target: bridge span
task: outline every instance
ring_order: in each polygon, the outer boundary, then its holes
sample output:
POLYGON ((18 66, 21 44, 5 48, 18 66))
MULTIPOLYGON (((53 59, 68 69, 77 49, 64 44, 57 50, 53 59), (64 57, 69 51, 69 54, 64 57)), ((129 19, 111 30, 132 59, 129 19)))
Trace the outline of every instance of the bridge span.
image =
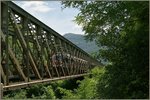
POLYGON ((12 2, 8 1, 1 1, 1 29, 0 33, 1 37, 1 63, 0 67, 1 75, 1 79, 2 89, 5 91, 18 88, 26 87, 33 84, 44 83, 56 80, 66 79, 71 78, 83 76, 88 74, 89 71, 93 66, 101 64, 98 61, 94 59, 87 53, 62 36, 55 31, 24 10, 12 2))

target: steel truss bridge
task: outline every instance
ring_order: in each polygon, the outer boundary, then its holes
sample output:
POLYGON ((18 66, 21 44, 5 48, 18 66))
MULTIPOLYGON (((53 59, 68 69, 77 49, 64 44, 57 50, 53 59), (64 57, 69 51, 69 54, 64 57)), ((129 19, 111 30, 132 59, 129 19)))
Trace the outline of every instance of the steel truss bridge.
POLYGON ((91 57, 91 56, 81 49, 49 27, 27 12, 12 2, 8 1, 2 1, 1 4, 1 32, 0 30, 1 38, 1 63, 0 67, 1 75, 1 84, 3 84, 2 89, 5 91, 29 86, 33 84, 50 82, 51 81, 71 78, 83 76, 88 74, 89 70, 94 66, 96 65, 100 65, 100 63, 91 57))

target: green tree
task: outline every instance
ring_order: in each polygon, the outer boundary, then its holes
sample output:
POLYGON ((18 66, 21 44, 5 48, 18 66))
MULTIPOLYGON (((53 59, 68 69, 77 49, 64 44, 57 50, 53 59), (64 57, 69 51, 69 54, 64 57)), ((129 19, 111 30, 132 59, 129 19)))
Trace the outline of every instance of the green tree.
POLYGON ((64 88, 61 87, 57 87, 57 93, 58 91, 61 95, 60 99, 79 99, 76 95, 72 90, 68 90, 64 88))
POLYGON ((97 87, 98 98, 149 98, 148 88, 149 86, 148 82, 149 78, 148 56, 149 24, 148 25, 149 17, 149 1, 63 1, 62 3, 64 7, 71 7, 78 8, 81 12, 75 17, 75 21, 82 26, 83 31, 85 31, 85 35, 88 40, 95 40, 98 46, 103 47, 100 51, 99 49, 98 57, 109 61, 111 63, 106 67, 105 72, 99 80, 97 87))
POLYGON ((92 99, 97 98, 96 89, 98 87, 96 87, 100 76, 103 75, 104 71, 105 73, 104 68, 96 67, 95 68, 91 70, 91 75, 85 77, 82 81, 80 80, 77 81, 77 82, 79 85, 79 87, 73 90, 69 90, 61 87, 57 87, 57 92, 58 92, 60 93, 62 97, 60 98, 67 99, 92 99))
POLYGON ((42 99, 56 99, 55 92, 54 93, 53 89, 51 85, 50 86, 44 87, 44 94, 41 96, 39 97, 42 99))
POLYGON ((10 94, 5 95, 3 99, 26 99, 27 97, 26 96, 27 92, 24 90, 18 90, 14 91, 9 93, 10 94))
POLYGON ((79 87, 75 90, 76 92, 77 97, 81 99, 94 99, 98 97, 97 95, 98 95, 96 91, 97 89, 98 80, 99 80, 104 73, 105 71, 105 67, 101 67, 103 68, 96 66, 98 67, 96 67, 91 70, 91 75, 88 76, 84 78, 85 79, 81 81, 77 81, 80 83, 79 87))
POLYGON ((39 97, 40 96, 44 93, 44 85, 40 84, 36 85, 34 85, 28 88, 27 88, 26 92, 27 90, 27 98, 39 97))

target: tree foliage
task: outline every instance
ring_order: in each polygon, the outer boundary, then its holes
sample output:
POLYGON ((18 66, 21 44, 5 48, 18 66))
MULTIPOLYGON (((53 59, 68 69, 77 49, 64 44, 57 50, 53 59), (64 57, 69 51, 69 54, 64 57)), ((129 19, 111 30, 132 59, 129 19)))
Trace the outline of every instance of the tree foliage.
POLYGON ((98 97, 97 94, 96 90, 97 88, 97 84, 99 79, 103 74, 105 72, 105 68, 103 68, 95 67, 95 68, 91 70, 91 75, 87 76, 84 76, 86 77, 82 80, 83 81, 79 80, 76 82, 80 84, 79 85, 78 88, 72 90, 68 90, 61 87, 58 87, 58 89, 61 94, 63 99, 94 99, 98 97))
POLYGON ((103 76, 101 77, 97 86, 98 97, 101 98, 149 98, 148 94, 149 86, 149 77, 148 48, 149 40, 148 36, 149 32, 149 23, 148 25, 149 17, 149 2, 147 1, 90 1, 63 1, 62 3, 64 7, 71 7, 79 9, 79 14, 75 17, 75 21, 82 26, 83 31, 85 31, 86 38, 89 40, 95 40, 98 45, 104 49, 101 49, 96 57, 100 57, 97 59, 105 59, 109 61, 110 65, 106 66, 106 70, 103 76))
POLYGON ((11 92, 7 95, 5 95, 3 99, 9 99, 7 98, 12 99, 21 99, 19 98, 26 99, 27 98, 26 94, 28 93, 24 90, 16 90, 15 92, 11 92))

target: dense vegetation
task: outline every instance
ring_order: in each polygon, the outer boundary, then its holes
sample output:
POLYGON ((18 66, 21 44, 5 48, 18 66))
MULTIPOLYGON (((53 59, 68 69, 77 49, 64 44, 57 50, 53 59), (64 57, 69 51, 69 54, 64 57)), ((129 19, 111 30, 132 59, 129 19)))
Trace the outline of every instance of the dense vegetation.
POLYGON ((52 83, 48 85, 35 86, 25 90, 19 90, 19 92, 14 92, 9 94, 4 97, 9 99, 10 97, 17 98, 50 98, 54 99, 58 98, 69 99, 113 99, 118 99, 116 98, 124 99, 149 98, 149 54, 149 2, 143 1, 127 1, 129 2, 123 1, 84 1, 63 1, 62 3, 64 7, 73 7, 79 9, 80 13, 76 17, 75 19, 78 24, 82 25, 84 31, 86 36, 87 40, 92 40, 96 41, 97 45, 103 47, 103 49, 100 49, 98 53, 94 54, 94 57, 98 59, 102 58, 110 62, 104 67, 96 67, 91 70, 92 75, 87 76, 81 81, 72 80, 70 81, 60 81, 52 83))
POLYGON ((114 99, 119 98, 149 98, 149 92, 148 94, 149 86, 149 65, 148 61, 149 57, 148 55, 149 45, 149 1, 93 1, 63 1, 62 4, 66 7, 73 7, 79 9, 80 13, 76 16, 75 21, 83 27, 83 31, 85 31, 86 38, 89 40, 95 40, 98 46, 104 46, 95 56, 97 59, 102 58, 111 63, 106 66, 104 75, 100 79, 97 86, 98 90, 97 89, 98 98, 110 98, 114 99))

